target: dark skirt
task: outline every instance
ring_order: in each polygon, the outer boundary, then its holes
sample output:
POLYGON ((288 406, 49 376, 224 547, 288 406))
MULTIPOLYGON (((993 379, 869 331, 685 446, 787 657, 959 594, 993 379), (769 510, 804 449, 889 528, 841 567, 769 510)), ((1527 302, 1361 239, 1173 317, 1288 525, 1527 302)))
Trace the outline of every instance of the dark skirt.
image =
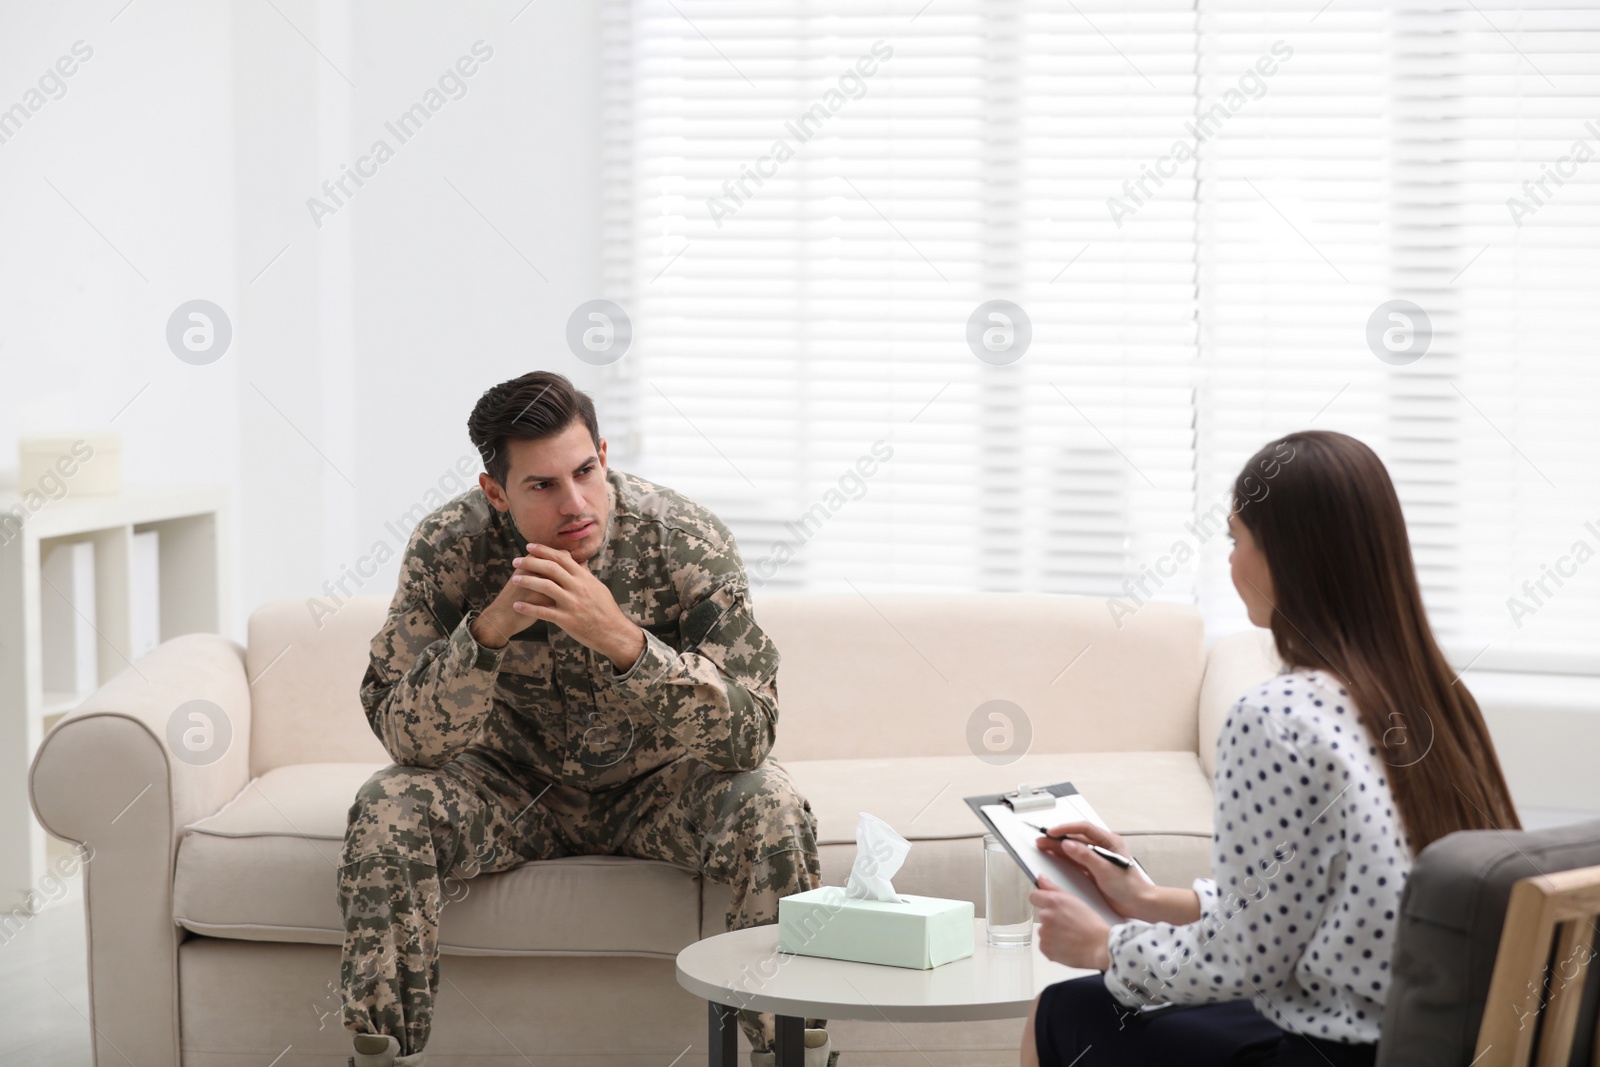
POLYGON ((1187 1067, 1370 1067, 1376 1060, 1376 1044, 1353 1045, 1316 1039, 1284 1031, 1245 1001, 1168 1008, 1145 1014, 1125 1007, 1112 997, 1099 974, 1048 986, 1041 996, 1035 1020, 1036 1046, 1041 1067, 1131 1067, 1181 1064, 1187 1067))

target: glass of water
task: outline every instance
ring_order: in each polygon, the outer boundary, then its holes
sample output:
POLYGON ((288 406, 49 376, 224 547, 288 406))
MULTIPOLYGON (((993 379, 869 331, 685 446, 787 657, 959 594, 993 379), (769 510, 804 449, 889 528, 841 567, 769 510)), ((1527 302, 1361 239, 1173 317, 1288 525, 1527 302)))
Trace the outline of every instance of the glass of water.
POLYGON ((1033 938, 1033 909, 1028 897, 1034 886, 1023 869, 993 834, 984 834, 984 849, 986 884, 985 905, 987 944, 995 947, 1030 946, 1033 938))

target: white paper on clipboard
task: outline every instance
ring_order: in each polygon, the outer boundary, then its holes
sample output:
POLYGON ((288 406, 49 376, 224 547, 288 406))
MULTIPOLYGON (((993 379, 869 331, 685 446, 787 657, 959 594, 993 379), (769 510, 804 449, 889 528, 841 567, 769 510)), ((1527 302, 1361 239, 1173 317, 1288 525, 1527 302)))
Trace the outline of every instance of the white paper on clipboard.
MULTIPOLYGON (((1075 791, 1057 798, 1054 808, 1038 808, 1019 813, 1003 802, 973 804, 1035 883, 1042 873, 1058 886, 1083 900, 1105 921, 1113 925, 1127 921, 1112 909, 1091 879, 1072 864, 1056 856, 1040 851, 1036 845, 1042 836, 1037 827, 1053 827, 1065 823, 1083 821, 1110 830, 1081 794, 1075 791)), ((1147 881, 1152 881, 1136 860, 1133 869, 1147 881)))

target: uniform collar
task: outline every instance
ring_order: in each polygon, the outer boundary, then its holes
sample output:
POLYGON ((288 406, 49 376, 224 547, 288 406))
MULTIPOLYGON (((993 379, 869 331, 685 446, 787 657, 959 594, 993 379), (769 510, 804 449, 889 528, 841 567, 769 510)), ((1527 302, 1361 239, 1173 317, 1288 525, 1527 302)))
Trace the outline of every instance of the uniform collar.
POLYGON ((620 536, 621 524, 618 520, 619 502, 622 497, 620 491, 620 473, 609 467, 605 469, 608 500, 608 518, 601 545, 596 554, 588 560, 587 567, 603 584, 607 584, 612 564, 617 554, 612 543, 620 536))

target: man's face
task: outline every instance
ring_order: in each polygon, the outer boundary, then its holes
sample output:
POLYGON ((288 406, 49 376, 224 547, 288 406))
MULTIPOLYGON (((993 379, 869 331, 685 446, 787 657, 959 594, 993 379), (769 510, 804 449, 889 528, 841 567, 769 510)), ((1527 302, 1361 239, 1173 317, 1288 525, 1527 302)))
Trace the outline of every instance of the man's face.
POLYGON ((602 438, 597 452, 582 420, 575 420, 556 436, 537 440, 516 440, 507 442, 509 466, 504 490, 485 473, 479 476, 480 485, 491 504, 501 513, 509 510, 517 528, 528 541, 568 551, 577 562, 586 562, 603 546, 609 523, 609 502, 605 472, 606 442, 602 438))

